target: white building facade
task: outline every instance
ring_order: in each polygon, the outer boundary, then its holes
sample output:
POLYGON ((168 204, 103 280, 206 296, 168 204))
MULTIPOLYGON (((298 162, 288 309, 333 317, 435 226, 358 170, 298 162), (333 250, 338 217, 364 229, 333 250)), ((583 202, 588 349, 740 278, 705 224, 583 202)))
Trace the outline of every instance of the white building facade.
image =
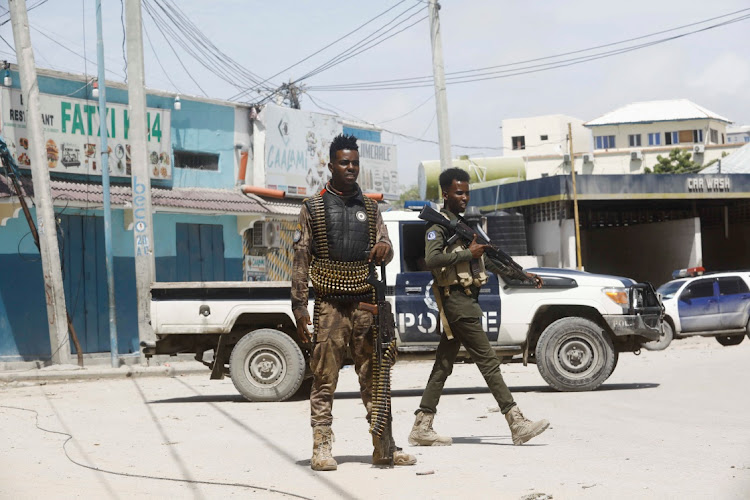
POLYGON ((503 121, 503 144, 506 155, 522 156, 526 164, 527 180, 570 173, 571 165, 568 155, 567 124, 572 123, 574 152, 572 162, 578 174, 639 174, 656 165, 658 155, 667 156, 673 148, 690 150, 693 160, 700 165, 706 165, 732 152, 745 142, 733 138, 741 136, 741 132, 730 136, 730 120, 685 99, 631 103, 585 123, 578 119, 561 115, 551 115, 503 121))

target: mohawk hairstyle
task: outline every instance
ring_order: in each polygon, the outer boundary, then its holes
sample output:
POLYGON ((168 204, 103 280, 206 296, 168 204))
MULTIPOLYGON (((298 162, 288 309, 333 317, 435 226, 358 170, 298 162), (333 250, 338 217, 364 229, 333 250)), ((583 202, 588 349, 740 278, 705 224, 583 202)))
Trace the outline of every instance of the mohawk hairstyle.
POLYGON ((442 191, 447 191, 455 180, 459 182, 470 182, 470 177, 468 172, 460 168, 456 167, 452 167, 441 172, 439 179, 439 183, 442 191))
POLYGON ((336 152, 340 150, 353 150, 358 151, 357 138, 353 135, 347 135, 342 133, 335 137, 332 141, 330 145, 329 154, 329 161, 332 162, 336 159, 336 152))

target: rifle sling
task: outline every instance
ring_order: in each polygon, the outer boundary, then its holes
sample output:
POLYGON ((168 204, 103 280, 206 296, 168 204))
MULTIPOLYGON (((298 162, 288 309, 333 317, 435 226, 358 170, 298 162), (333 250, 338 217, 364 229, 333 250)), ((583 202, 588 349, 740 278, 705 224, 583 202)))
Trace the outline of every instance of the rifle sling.
POLYGON ((438 285, 433 281, 432 288, 433 293, 437 304, 439 309, 440 319, 446 336, 450 341, 454 338, 448 321, 446 316, 445 316, 442 297, 442 291, 438 285))

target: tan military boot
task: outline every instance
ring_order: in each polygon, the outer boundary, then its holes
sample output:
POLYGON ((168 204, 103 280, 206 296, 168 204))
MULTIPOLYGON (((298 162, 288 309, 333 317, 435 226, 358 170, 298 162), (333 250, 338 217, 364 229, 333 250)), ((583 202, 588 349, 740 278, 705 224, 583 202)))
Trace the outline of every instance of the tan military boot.
POLYGON ((313 446, 313 453, 311 461, 311 469, 318 471, 328 471, 337 469, 337 463, 332 456, 332 449, 333 433, 330 426, 316 426, 312 428, 314 441, 313 446))
POLYGON ((549 427, 549 423, 545 418, 539 421, 533 422, 525 418, 518 407, 514 406, 505 416, 507 422, 511 430, 512 440, 514 445, 520 445, 526 442, 545 431, 549 427))
MULTIPOLYGON (((416 457, 403 451, 402 449, 395 446, 395 443, 391 437, 391 447, 395 450, 393 453, 393 466, 409 466, 417 463, 416 457)), ((372 461, 373 465, 390 465, 390 460, 379 458, 383 455, 381 448, 380 439, 373 435, 373 443, 374 449, 372 457, 372 461)))
POLYGON ((434 413, 426 413, 420 410, 417 414, 413 427, 409 435, 408 440, 409 444, 413 446, 450 446, 452 443, 452 438, 447 436, 442 436, 436 433, 432 426, 435 415, 434 413))

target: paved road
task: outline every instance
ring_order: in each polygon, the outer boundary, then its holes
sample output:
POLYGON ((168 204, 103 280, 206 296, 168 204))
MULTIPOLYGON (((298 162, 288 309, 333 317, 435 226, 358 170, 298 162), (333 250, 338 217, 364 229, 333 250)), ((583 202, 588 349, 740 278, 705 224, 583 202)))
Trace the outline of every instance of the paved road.
POLYGON ((436 429, 455 438, 451 448, 411 448, 405 442, 431 363, 405 361, 394 368, 395 435, 398 442, 420 458, 417 466, 388 470, 369 465, 371 446, 352 368, 345 368, 337 395, 334 454, 340 465, 337 472, 315 473, 309 468, 311 445, 307 400, 265 404, 245 403, 229 381, 211 381, 204 375, 88 381, 41 385, 7 384, 0 388, 0 498, 217 498, 222 497, 285 498, 448 498, 471 495, 477 498, 539 499, 664 498, 750 498, 750 340, 736 347, 722 347, 711 338, 677 341, 664 353, 623 354, 615 373, 601 389, 590 393, 557 393, 548 389, 534 367, 504 366, 504 374, 524 412, 531 418, 547 417, 553 424, 549 431, 523 447, 512 447, 507 427, 474 365, 457 365, 440 405, 436 429))

